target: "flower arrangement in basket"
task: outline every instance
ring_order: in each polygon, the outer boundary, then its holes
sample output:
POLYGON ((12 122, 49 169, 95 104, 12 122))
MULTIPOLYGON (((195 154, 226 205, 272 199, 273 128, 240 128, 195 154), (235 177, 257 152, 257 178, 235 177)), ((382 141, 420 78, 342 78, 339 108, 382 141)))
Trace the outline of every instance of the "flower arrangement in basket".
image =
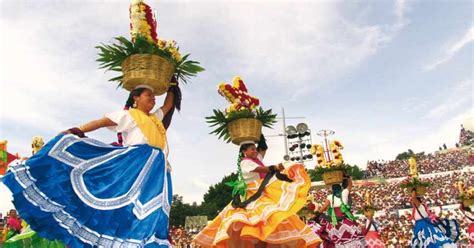
POLYGON ((367 217, 373 217, 374 214, 377 209, 374 207, 372 199, 372 194, 369 192, 365 192, 364 195, 364 204, 362 208, 362 213, 367 217))
POLYGON ((342 156, 341 151, 343 149, 343 145, 338 141, 336 140, 329 143, 329 149, 330 153, 325 150, 321 144, 315 144, 311 146, 310 153, 316 156, 317 161, 317 165, 315 169, 316 173, 322 174, 323 180, 326 185, 330 185, 342 183, 344 177, 345 167, 342 156), (327 152, 327 159, 326 156, 326 152, 327 152), (332 154, 332 159, 330 158, 332 154))
POLYGON ((474 187, 469 189, 470 190, 465 190, 465 187, 464 182, 460 181, 457 184, 458 192, 459 190, 458 201, 459 199, 462 203, 464 207, 474 206, 474 187))
POLYGON ((204 70, 197 61, 188 60, 189 54, 182 56, 180 50, 175 41, 167 41, 163 39, 159 39, 156 32, 157 23, 150 7, 141 0, 134 0, 129 9, 131 22, 130 28, 131 40, 121 37, 114 38, 116 43, 108 45, 104 44, 97 47, 100 51, 98 60, 100 67, 112 71, 122 72, 122 75, 108 79, 119 83, 117 84, 130 91, 139 85, 148 85, 152 87, 156 95, 160 95, 167 92, 173 77, 186 83, 190 78, 195 76, 200 72, 204 70))
POLYGON ((416 177, 413 177, 409 176, 401 182, 400 185, 401 188, 405 188, 406 189, 408 194, 410 194, 413 189, 415 189, 418 196, 421 196, 425 194, 426 192, 427 187, 431 186, 430 185, 430 183, 422 181, 416 177))
POLYGON ((207 122, 210 126, 216 128, 209 134, 213 134, 217 135, 219 139, 239 145, 242 141, 249 141, 258 142, 260 139, 262 126, 270 128, 275 122, 276 114, 273 114, 271 109, 267 110, 263 110, 259 105, 259 99, 248 94, 248 91, 242 79, 238 76, 233 78, 233 85, 222 83, 218 86, 218 93, 225 97, 225 99, 232 104, 224 111, 217 109, 213 110, 214 115, 206 117, 207 122))
POLYGON ((400 187, 406 189, 408 194, 411 194, 412 191, 415 190, 417 195, 420 196, 424 195, 426 192, 426 188, 430 186, 430 183, 422 181, 418 178, 417 168, 416 163, 416 159, 411 157, 408 161, 409 165, 409 176, 400 183, 400 187))
MULTIPOLYGON (((276 114, 272 114, 272 110, 263 110, 259 105, 259 99, 253 96, 249 95, 248 91, 242 79, 238 76, 233 78, 233 85, 222 83, 218 85, 218 93, 224 97, 231 105, 224 111, 217 109, 213 110, 214 115, 206 117, 207 122, 210 126, 216 128, 209 134, 214 134, 218 136, 218 140, 222 138, 227 143, 231 141, 238 146, 243 142, 251 141, 254 142, 259 142, 261 137, 261 133, 262 126, 270 128, 275 122, 276 114)), ((243 178, 240 164, 243 158, 240 153, 237 161, 238 173, 238 178, 236 181, 228 182, 225 184, 233 188, 232 195, 234 198, 238 196, 246 200, 246 190, 247 186, 243 178)))

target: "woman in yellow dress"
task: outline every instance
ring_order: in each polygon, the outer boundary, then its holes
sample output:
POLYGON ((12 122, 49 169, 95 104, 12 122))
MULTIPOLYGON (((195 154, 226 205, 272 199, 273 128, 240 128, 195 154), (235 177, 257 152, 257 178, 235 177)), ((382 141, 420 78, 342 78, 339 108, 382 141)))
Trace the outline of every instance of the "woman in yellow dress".
POLYGON ((294 164, 286 168, 281 164, 274 166, 265 166, 261 161, 265 153, 266 144, 262 138, 259 151, 253 142, 245 142, 240 146, 239 164, 246 187, 247 202, 234 201, 221 211, 218 216, 197 235, 194 241, 202 247, 317 247, 321 241, 317 235, 302 221, 296 213, 304 206, 310 186, 310 179, 302 164, 294 164), (280 176, 276 177, 268 176, 268 174, 280 176))

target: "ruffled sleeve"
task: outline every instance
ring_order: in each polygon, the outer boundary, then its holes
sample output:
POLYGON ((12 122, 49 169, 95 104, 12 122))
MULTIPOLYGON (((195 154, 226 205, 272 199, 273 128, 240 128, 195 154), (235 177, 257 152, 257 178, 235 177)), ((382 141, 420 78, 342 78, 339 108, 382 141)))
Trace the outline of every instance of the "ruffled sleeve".
POLYGON ((241 169, 243 173, 249 173, 256 169, 256 168, 260 166, 256 163, 250 160, 242 160, 241 163, 241 169))
POLYGON ((118 111, 110 113, 105 115, 105 117, 117 124, 116 126, 109 126, 108 128, 113 131, 118 132, 126 132, 132 128, 136 125, 132 118, 128 112, 127 110, 120 110, 122 111, 118 111))
POLYGON ((349 198, 349 193, 348 189, 343 189, 342 192, 342 199, 343 203, 348 204, 349 198))

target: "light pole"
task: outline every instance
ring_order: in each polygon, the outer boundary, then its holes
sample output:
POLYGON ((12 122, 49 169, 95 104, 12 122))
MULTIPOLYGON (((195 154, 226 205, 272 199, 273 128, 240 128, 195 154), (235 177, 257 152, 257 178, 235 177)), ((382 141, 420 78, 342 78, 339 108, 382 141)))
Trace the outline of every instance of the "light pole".
POLYGON ((278 117, 275 119, 282 119, 282 133, 277 134, 273 135, 266 135, 266 137, 280 137, 282 136, 283 138, 285 150, 284 160, 289 160, 289 154, 288 141, 286 129, 287 128, 286 124, 286 120, 289 119, 303 119, 306 117, 286 117, 285 114, 284 108, 282 108, 282 117, 278 117))
POLYGON ((324 146, 326 147, 327 159, 329 162, 331 159, 329 151, 328 142, 327 137, 328 137, 335 134, 336 133, 332 130, 328 130, 324 129, 319 131, 318 130, 317 135, 324 137, 324 146))
POLYGON ((313 156, 309 153, 312 143, 311 135, 311 131, 306 123, 300 123, 295 127, 290 125, 286 127, 286 133, 289 146, 288 150, 290 154, 289 156, 285 156, 285 160, 297 161, 302 162, 313 160, 313 156))

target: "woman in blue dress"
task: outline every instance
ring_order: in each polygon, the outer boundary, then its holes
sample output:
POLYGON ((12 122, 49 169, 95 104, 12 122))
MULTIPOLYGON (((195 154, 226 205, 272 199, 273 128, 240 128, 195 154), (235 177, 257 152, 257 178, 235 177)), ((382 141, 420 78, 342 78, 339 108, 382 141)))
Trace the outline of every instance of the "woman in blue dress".
POLYGON ((415 222, 413 229, 413 233, 414 235, 412 240, 410 246, 416 248, 436 248, 441 247, 446 248, 457 247, 454 241, 445 235, 439 225, 435 215, 430 212, 427 206, 423 203, 421 197, 417 196, 416 190, 413 189, 411 192, 411 203, 413 207, 412 214, 412 218, 415 222))
POLYGON ((173 89, 168 92, 163 106, 153 113, 155 98, 152 88, 142 85, 131 92, 127 102, 129 109, 115 112, 77 128, 71 128, 50 141, 36 154, 26 161, 18 162, 11 166, 3 181, 13 193, 14 203, 21 217, 26 220, 39 235, 50 240, 58 239, 71 247, 171 247, 168 238, 168 224, 172 195, 170 169, 167 162, 167 151, 166 130, 162 122, 163 116, 173 111, 175 106, 173 89), (87 137, 83 134, 104 127, 123 134, 123 147, 113 146, 87 137))

